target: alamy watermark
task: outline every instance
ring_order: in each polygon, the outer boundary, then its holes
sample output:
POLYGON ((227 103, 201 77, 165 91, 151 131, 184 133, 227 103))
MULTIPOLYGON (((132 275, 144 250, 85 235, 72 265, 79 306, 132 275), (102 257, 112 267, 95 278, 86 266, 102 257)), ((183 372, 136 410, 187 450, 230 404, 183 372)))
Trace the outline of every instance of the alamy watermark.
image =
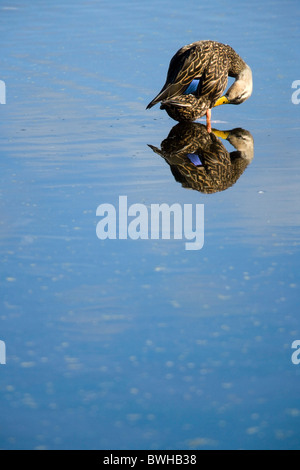
POLYGON ((296 340, 292 342, 291 348, 297 350, 295 351, 294 351, 291 357, 292 362, 295 366, 296 365, 300 364, 300 340, 296 340))
POLYGON ((0 80, 0 104, 6 104, 6 85, 4 81, 0 80))
POLYGON ((158 204, 151 204, 148 208, 145 204, 137 203, 133 204, 128 207, 127 196, 119 196, 119 203, 117 209, 114 205, 107 203, 102 204, 97 207, 96 215, 102 218, 97 224, 96 229, 97 237, 102 240, 111 239, 127 239, 136 240, 140 239, 145 240, 149 239, 154 240, 160 239, 168 240, 172 238, 176 240, 186 239, 185 250, 200 250, 204 244, 204 205, 202 204, 184 204, 175 203, 170 206, 166 203, 158 204))
POLYGON ((0 364, 6 364, 6 346, 4 341, 0 340, 0 364))
POLYGON ((300 102, 300 80, 294 80, 292 83, 292 88, 297 90, 292 93, 292 95, 291 100, 293 104, 299 104, 300 102))

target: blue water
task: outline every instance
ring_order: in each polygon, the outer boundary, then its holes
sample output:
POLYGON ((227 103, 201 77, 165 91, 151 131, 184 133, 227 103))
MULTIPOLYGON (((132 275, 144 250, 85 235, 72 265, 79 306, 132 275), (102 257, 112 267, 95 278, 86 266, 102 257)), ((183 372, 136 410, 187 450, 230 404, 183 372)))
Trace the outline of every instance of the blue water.
MULTIPOLYGON (((2 48, 1 77, 6 86, 6 104, 0 106, 1 208, 1 279, 0 339, 6 344, 6 364, 0 364, 0 448, 9 449, 300 449, 300 365, 292 364, 292 341, 300 339, 299 314, 299 234, 300 166, 299 153, 300 105, 292 103, 292 83, 299 78, 299 5, 298 1, 209 2, 168 0, 147 2, 66 1, 25 1, 16 3, 1 1, 0 30, 2 48), (158 148, 176 123, 158 106, 146 111, 145 107, 163 86, 170 58, 182 45, 201 39, 211 39, 230 44, 252 68, 255 88, 250 99, 240 106, 220 106, 212 112, 213 127, 223 131, 241 127, 250 132, 254 140, 254 158, 234 185, 211 195, 187 189, 175 180, 166 161, 149 148, 149 144, 158 148), (96 208, 105 202, 117 206, 120 195, 127 195, 129 204, 205 204, 205 244, 200 251, 186 251, 184 240, 99 240, 96 235, 96 208)), ((234 150, 226 140, 222 142, 229 152, 234 150)))

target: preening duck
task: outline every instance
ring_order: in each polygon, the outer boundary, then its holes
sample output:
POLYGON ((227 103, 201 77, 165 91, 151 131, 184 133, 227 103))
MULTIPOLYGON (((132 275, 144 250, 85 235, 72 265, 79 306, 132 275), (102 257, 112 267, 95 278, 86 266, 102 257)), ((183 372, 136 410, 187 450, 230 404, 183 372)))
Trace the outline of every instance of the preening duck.
POLYGON ((161 101, 161 109, 165 109, 170 117, 180 122, 196 120, 206 114, 207 124, 207 130, 211 132, 211 108, 223 104, 241 104, 252 95, 252 71, 243 59, 228 45, 209 40, 202 40, 185 46, 178 50, 171 60, 169 67, 165 84, 156 97, 148 104, 147 110, 161 101), (223 94, 227 86, 228 77, 234 77, 235 80, 224 96, 223 94))

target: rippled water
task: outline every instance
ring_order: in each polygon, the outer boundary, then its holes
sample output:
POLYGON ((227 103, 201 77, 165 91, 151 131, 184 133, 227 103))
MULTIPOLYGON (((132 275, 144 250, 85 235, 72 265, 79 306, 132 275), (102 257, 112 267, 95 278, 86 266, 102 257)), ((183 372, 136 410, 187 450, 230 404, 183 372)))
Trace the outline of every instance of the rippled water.
MULTIPOLYGON (((211 2, 187 1, 143 2, 71 1, 25 1, 17 3, 1 2, 0 30, 2 46, 1 77, 6 87, 6 104, 1 106, 1 283, 0 338, 6 344, 6 364, 0 364, 1 417, 0 447, 8 449, 299 449, 299 394, 300 366, 292 363, 292 342, 299 339, 299 234, 300 164, 298 146, 300 106, 292 103, 292 83, 299 78, 299 2, 211 2), (159 152, 175 124, 159 106, 146 111, 145 107, 163 86, 170 57, 183 45, 199 39, 212 39, 232 45, 252 68, 254 78, 254 93, 242 106, 222 106, 213 110, 213 128, 223 131, 242 130, 253 137, 254 153, 233 183, 207 194, 202 185, 188 191, 193 174, 184 179, 178 160, 182 142, 176 140, 176 152, 169 158, 159 152), (151 204, 205 204, 205 244, 200 251, 185 251, 184 240, 98 240, 96 208, 104 202, 118 207, 119 196, 127 196, 129 205, 139 203, 149 208, 151 204)), ((232 169, 233 144, 219 137, 228 171, 232 169)), ((200 120, 197 129, 204 139, 200 120)))

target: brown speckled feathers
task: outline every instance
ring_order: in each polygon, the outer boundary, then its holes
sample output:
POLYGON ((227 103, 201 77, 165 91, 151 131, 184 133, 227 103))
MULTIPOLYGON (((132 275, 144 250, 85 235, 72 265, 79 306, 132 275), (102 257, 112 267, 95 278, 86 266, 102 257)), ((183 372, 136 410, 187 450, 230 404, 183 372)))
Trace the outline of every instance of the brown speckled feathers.
POLYGON ((206 194, 210 194, 225 190, 234 185, 251 161, 253 154, 253 139, 250 133, 243 129, 234 129, 229 132, 228 140, 234 142, 231 144, 246 151, 236 151, 229 153, 221 141, 213 133, 208 133, 205 126, 199 123, 181 123, 173 127, 168 136, 161 144, 161 149, 151 145, 150 146, 154 152, 160 155, 170 166, 173 175, 176 180, 181 183, 183 187, 196 190, 206 194), (201 160, 202 166, 196 166, 191 162, 187 156, 189 154, 198 154, 201 160))
POLYGON ((208 40, 206 41, 199 41, 182 47, 174 56, 170 62, 166 82, 157 96, 148 104, 147 109, 162 101, 161 108, 166 110, 173 119, 180 121, 192 121, 204 115, 208 109, 212 108, 214 104, 222 95, 227 86, 228 76, 236 77, 245 66, 245 63, 240 57, 230 46, 213 41, 208 40), (192 94, 184 94, 191 82, 196 79, 200 81, 199 86, 196 92, 192 94))

